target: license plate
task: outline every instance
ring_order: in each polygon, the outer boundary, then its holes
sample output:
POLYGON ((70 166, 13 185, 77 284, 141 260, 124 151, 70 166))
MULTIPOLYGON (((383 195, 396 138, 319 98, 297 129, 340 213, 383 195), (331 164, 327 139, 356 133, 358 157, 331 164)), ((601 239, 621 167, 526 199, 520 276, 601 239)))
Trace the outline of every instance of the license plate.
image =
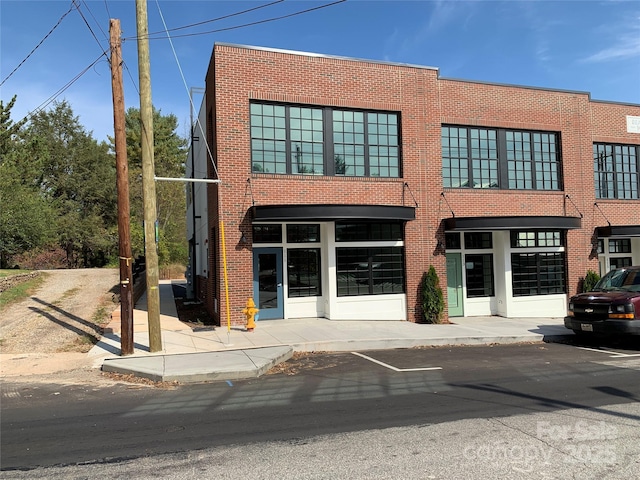
POLYGON ((592 324, 588 324, 582 323, 581 325, 581 329, 582 331, 586 331, 593 332, 593 326, 592 324))

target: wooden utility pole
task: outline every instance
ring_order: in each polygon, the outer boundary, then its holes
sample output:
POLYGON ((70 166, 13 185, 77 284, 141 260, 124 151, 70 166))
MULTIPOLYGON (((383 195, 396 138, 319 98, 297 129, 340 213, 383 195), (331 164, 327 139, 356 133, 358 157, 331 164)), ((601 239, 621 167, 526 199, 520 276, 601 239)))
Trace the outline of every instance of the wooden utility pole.
POLYGON ((143 197, 146 269, 147 302, 149 341, 150 352, 157 352, 162 350, 161 329, 160 325, 159 276, 158 258, 156 240, 156 198, 154 164, 153 107, 152 109, 148 31, 147 4, 146 0, 136 0, 137 37, 140 101, 141 141, 143 197))
POLYGON ((128 170, 125 125, 125 114, 122 72, 121 35, 120 21, 116 19, 110 19, 110 57, 114 121, 115 147, 117 178, 117 192, 119 251, 120 281, 121 321, 121 355, 129 355, 134 353, 133 328, 133 294, 132 261, 130 234, 130 216, 128 170))

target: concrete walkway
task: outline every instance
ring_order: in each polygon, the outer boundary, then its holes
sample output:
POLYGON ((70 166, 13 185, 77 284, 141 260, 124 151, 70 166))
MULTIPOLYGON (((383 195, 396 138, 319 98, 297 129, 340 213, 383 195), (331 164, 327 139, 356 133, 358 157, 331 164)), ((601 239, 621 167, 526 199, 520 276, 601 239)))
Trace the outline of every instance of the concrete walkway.
POLYGON ((290 358, 294 352, 325 352, 407 348, 420 346, 532 342, 574 334, 563 327, 563 318, 538 318, 460 317, 453 319, 454 324, 430 325, 399 321, 335 321, 316 318, 258 321, 253 332, 237 327, 201 327, 193 329, 178 320, 170 281, 160 281, 160 314, 163 352, 149 353, 149 340, 145 294, 137 304, 134 311, 134 355, 120 357, 119 318, 89 353, 96 366, 101 366, 104 371, 134 375, 158 381, 177 381, 182 383, 249 378, 261 375, 273 366, 290 358))

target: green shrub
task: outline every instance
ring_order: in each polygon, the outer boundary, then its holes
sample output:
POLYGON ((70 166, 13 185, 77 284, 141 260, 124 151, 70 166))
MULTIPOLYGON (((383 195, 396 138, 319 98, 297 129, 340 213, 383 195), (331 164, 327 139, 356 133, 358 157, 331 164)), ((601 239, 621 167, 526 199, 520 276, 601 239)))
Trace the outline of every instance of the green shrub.
POLYGON ((600 279, 600 275, 592 270, 588 270, 586 275, 583 281, 582 288, 582 292, 587 292, 592 291, 595 285, 600 279))
POLYGON ((421 282, 422 298, 422 306, 424 317, 426 323, 440 323, 442 319, 442 313, 444 310, 444 300, 442 288, 440 286, 439 278, 434 267, 431 265, 427 273, 424 274, 421 282))

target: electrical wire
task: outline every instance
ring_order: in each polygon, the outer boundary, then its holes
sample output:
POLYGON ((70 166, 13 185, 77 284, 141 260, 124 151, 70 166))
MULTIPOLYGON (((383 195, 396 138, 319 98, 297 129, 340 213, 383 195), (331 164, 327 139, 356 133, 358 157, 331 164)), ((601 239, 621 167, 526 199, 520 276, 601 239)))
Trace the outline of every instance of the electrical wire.
MULTIPOLYGON (((170 31, 166 30, 167 37, 173 53, 184 85, 191 104, 191 108, 195 111, 195 107, 181 66, 169 32, 170 31)), ((210 159, 211 159, 211 163, 215 173, 215 176, 219 178, 219 176, 215 162, 213 160, 213 156, 207 141, 205 143, 206 148, 210 159)), ((160 17, 165 28, 166 29, 166 23, 162 12, 159 4, 159 0, 156 0, 156 3, 160 17)), ((202 138, 206 138, 203 128, 198 119, 196 119, 196 123, 199 127, 202 135, 202 138)))
POLYGON ((140 94, 138 86, 126 62, 123 62, 123 65, 129 76, 131 80, 135 90, 139 97, 140 94))
POLYGON ((102 27, 101 26, 99 21, 98 21, 93 13, 89 7, 89 6, 85 0, 82 0, 82 3, 93 19, 95 23, 98 26, 108 44, 109 40, 109 37, 102 27))
POLYGON ((165 30, 165 31, 154 32, 147 34, 150 36, 152 35, 163 34, 166 32, 171 32, 191 28, 205 24, 214 22, 229 18, 251 12, 283 2, 285 0, 277 0, 270 3, 262 5, 245 10, 212 19, 207 20, 195 23, 188 25, 165 30))
MULTIPOLYGON (((86 18, 80 9, 80 5, 76 3, 77 1, 78 0, 73 0, 72 2, 76 8, 76 9, 92 35, 98 44, 100 49, 105 53, 107 53, 106 52, 90 25, 86 18)), ((95 21, 95 16, 94 19, 95 21)), ((104 35, 104 30, 103 33, 104 35)), ((106 39, 106 34, 105 37, 106 39)))
POLYGON ((11 73, 0 82, 0 87, 22 66, 30 57, 43 43, 53 32, 60 24, 65 17, 74 9, 74 3, 72 2, 70 7, 68 11, 63 14, 58 21, 53 27, 42 39, 31 51, 14 69, 11 73))
POLYGON ((78 80, 89 70, 99 62, 106 53, 101 53, 92 63, 85 68, 66 84, 48 98, 41 104, 26 115, 23 119, 28 119, 34 116, 38 113, 42 111, 50 104, 61 94, 66 90, 78 80))
MULTIPOLYGON (((284 15, 270 18, 248 23, 204 32, 200 32, 188 34, 182 34, 173 36, 172 38, 178 38, 203 35, 238 29, 261 24, 267 23, 292 17, 306 13, 318 10, 346 2, 348 0, 338 0, 333 2, 315 7, 284 15)), ((152 37, 148 35, 149 40, 154 40, 163 39, 164 37, 156 36, 158 37, 152 37)), ((126 40, 132 40, 138 37, 127 37, 126 40)), ((166 33, 166 31, 161 33, 166 33)))
POLYGON ((111 17, 111 16, 108 5, 107 0, 104 0, 104 3, 107 14, 110 19, 111 17))

